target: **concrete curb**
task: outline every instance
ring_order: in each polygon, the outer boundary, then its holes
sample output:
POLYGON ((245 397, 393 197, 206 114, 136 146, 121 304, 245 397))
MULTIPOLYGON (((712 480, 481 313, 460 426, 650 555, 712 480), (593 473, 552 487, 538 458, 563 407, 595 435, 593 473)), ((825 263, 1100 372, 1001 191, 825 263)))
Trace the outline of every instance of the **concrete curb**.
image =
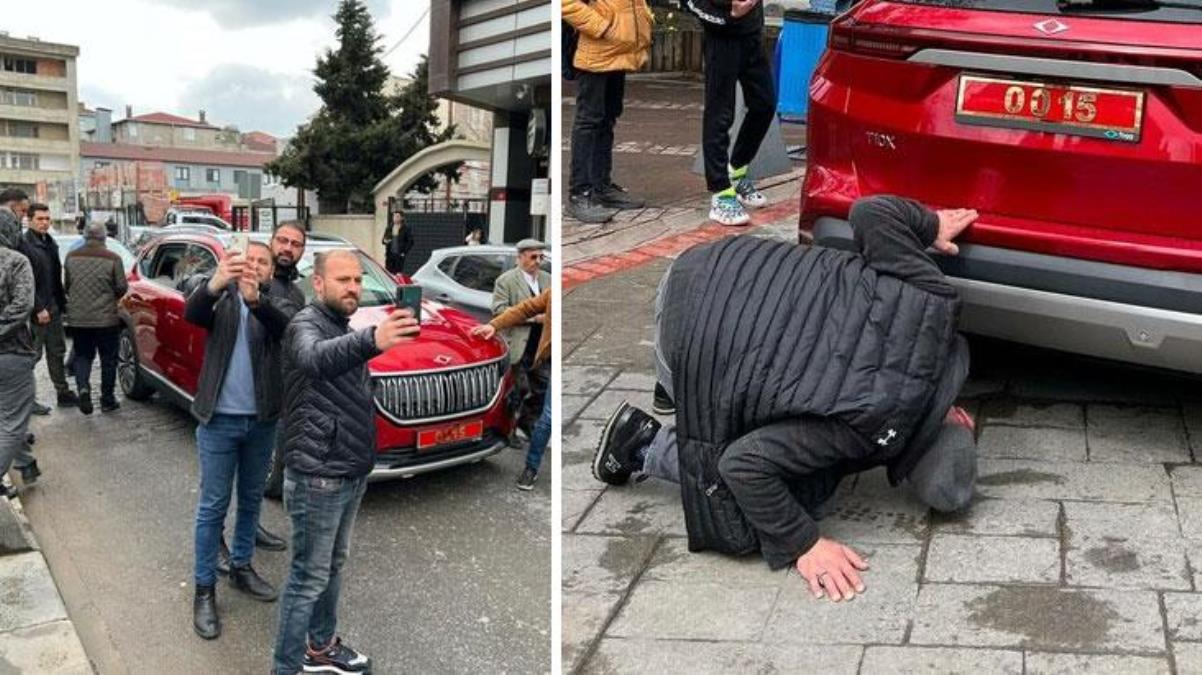
POLYGON ((75 626, 68 615, 61 595, 19 500, 0 499, 0 533, 5 544, 0 550, 0 595, 6 600, 0 607, 0 672, 54 675, 91 675, 96 671, 84 650, 75 626))

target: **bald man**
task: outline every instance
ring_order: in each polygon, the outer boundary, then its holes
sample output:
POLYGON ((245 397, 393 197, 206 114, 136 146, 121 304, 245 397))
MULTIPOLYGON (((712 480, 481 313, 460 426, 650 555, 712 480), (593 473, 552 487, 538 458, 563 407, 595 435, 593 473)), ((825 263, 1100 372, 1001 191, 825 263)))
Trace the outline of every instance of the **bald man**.
POLYGON ((374 409, 367 363, 373 357, 419 334, 418 322, 409 309, 396 309, 379 325, 351 331, 348 320, 359 307, 363 276, 358 256, 349 250, 337 250, 316 255, 312 280, 316 297, 298 313, 285 331, 283 371, 285 396, 282 448, 285 464, 284 501, 292 521, 292 561, 290 575, 280 600, 280 620, 274 655, 273 672, 292 675, 303 668, 305 672, 370 673, 370 660, 341 641, 336 632, 336 616, 343 565, 346 559, 355 517, 374 463, 376 444, 374 409))

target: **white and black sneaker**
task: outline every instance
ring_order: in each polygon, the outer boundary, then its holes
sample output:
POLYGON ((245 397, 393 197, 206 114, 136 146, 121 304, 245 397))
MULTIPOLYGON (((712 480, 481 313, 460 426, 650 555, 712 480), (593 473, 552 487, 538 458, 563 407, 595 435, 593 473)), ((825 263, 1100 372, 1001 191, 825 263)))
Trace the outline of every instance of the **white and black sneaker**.
POLYGON ((592 469, 594 477, 601 482, 613 485, 626 484, 633 472, 642 468, 642 462, 636 456, 637 451, 650 445, 661 426, 659 422, 646 413, 623 402, 610 417, 603 430, 594 458, 592 469))
POLYGON ((661 384, 656 383, 653 398, 653 411, 656 415, 667 416, 674 415, 676 410, 675 403, 661 384))
POLYGON ((307 649, 302 664, 302 672, 307 673, 363 674, 371 672, 371 663, 368 657, 359 653, 342 643, 341 638, 336 637, 329 645, 319 651, 311 647, 307 649))
POLYGON ((537 471, 526 466, 516 482, 516 489, 524 491, 529 491, 533 489, 538 475, 537 471))

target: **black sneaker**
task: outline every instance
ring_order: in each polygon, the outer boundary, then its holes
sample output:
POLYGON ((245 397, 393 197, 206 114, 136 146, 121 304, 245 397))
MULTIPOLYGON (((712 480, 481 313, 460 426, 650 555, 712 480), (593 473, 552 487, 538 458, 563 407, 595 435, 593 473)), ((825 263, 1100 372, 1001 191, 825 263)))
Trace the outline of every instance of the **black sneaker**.
POLYGON ((577 195, 570 195, 566 209, 567 215, 581 222, 593 224, 602 224, 608 222, 617 214, 618 209, 607 207, 595 201, 591 194, 586 193, 577 195))
POLYGON ((120 403, 114 398, 107 398, 101 397, 100 407, 101 411, 106 413, 115 411, 120 409, 120 403))
POLYGON ((32 415, 43 416, 49 415, 51 411, 51 407, 41 404, 40 402, 34 401, 32 411, 32 415))
POLYGON ((661 384, 657 383, 654 390, 653 409, 654 414, 667 416, 675 414, 676 407, 674 402, 665 389, 661 384))
POLYGON ((621 485, 626 483, 633 472, 641 469, 641 463, 633 454, 638 450, 649 445, 662 425, 648 414, 623 402, 610 417, 602 432, 592 467, 594 477, 598 480, 611 485, 621 485))
POLYGON ((86 415, 91 415, 93 412, 93 405, 90 394, 90 390, 86 388, 80 388, 78 395, 78 405, 80 412, 86 415))
POLYGON ((594 192, 595 200, 603 206, 622 210, 639 209, 645 207, 646 203, 645 199, 632 196, 622 187, 616 184, 611 184, 594 192))
POLYGON ((529 491, 533 489, 535 483, 538 475, 536 471, 528 467, 527 466, 517 480, 516 485, 517 489, 525 491, 529 491))
POLYGON ((60 407, 73 407, 77 406, 79 400, 75 393, 69 389, 57 393, 57 405, 60 407))
POLYGON ((302 664, 302 672, 311 673, 358 674, 371 672, 371 663, 368 657, 359 653, 342 643, 341 638, 335 637, 330 645, 319 651, 315 650, 311 647, 307 649, 302 664))
POLYGON ((34 485, 42 474, 35 460, 28 465, 20 468, 20 473, 23 484, 27 487, 34 485))

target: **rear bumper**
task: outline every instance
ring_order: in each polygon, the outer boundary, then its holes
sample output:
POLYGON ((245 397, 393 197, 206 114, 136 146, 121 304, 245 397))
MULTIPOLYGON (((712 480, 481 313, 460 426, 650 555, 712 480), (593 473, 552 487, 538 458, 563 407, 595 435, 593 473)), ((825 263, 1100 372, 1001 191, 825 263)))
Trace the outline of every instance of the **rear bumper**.
MULTIPOLYGON (((1159 368, 1202 374, 1202 275, 1093 262, 976 245, 962 245, 959 257, 937 257, 940 266, 959 290, 963 303, 961 326, 963 331, 1044 347, 1159 368)), ((855 251, 850 228, 844 219, 819 218, 813 230, 815 244, 855 251)))

